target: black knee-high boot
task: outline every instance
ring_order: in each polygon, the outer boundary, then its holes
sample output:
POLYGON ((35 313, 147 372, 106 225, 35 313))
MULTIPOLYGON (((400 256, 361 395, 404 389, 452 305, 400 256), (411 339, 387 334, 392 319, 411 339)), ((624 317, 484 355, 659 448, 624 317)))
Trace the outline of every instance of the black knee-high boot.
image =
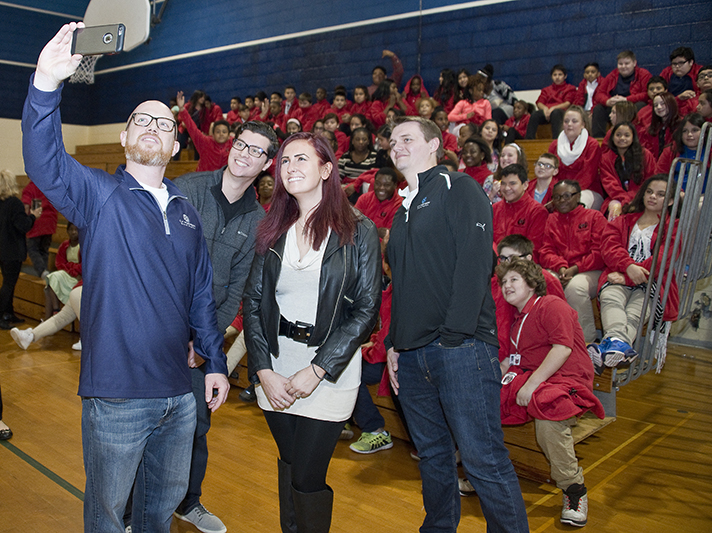
POLYGON ((304 493, 297 490, 292 487, 292 492, 296 517, 297 527, 299 533, 328 533, 330 528, 333 504, 333 492, 331 488, 327 486, 327 489, 321 491, 309 493, 304 493))
POLYGON ((291 472, 291 465, 278 458, 278 482, 280 513, 280 519, 281 529, 283 533, 298 533, 297 524, 295 516, 294 500, 292 495, 291 472))

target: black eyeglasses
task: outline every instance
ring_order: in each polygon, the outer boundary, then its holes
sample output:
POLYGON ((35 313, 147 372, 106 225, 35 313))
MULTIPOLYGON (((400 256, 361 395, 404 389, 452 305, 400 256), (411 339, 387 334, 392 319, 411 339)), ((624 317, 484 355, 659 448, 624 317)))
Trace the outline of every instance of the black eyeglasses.
POLYGON ((500 262, 508 262, 513 259, 516 258, 520 258, 524 257, 520 254, 512 254, 509 256, 499 255, 498 258, 500 262))
POLYGON ((574 193, 552 194, 552 200, 554 201, 558 201, 562 200, 567 201, 571 199, 571 198, 576 195, 581 193, 578 192, 574 193))
POLYGON ((131 119, 136 126, 147 128, 155 120, 158 128, 162 131, 169 132, 173 132, 176 128, 177 125, 175 121, 171 119, 163 117, 155 117, 149 114, 141 112, 136 112, 131 115, 131 119))
POLYGON ((671 66, 675 67, 679 67, 689 62, 688 60, 685 60, 681 61, 675 61, 671 63, 671 66))
POLYGON ((240 139, 236 138, 233 142, 233 147, 239 151, 244 151, 246 147, 250 155, 256 158, 260 158, 263 154, 267 154, 265 150, 257 146, 253 145, 249 145, 240 139))

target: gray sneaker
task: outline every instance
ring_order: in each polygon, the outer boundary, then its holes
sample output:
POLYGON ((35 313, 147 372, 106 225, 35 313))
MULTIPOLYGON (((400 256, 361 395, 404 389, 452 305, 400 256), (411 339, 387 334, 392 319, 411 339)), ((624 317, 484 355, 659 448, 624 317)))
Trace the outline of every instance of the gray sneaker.
POLYGON ((181 520, 191 523, 199 530, 204 533, 227 533, 227 528, 220 519, 206 509, 202 504, 199 504, 185 515, 175 512, 175 516, 181 520))

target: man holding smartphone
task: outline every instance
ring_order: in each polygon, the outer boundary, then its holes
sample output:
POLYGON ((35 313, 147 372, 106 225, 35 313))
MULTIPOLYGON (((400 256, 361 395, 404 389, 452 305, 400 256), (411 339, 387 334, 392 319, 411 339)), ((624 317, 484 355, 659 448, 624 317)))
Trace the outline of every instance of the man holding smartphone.
POLYGON ((83 166, 66 153, 62 141, 59 107, 62 81, 75 72, 83 56, 71 53, 72 33, 84 24, 67 23, 41 51, 23 112, 23 152, 27 174, 66 217, 79 228, 81 245, 85 252, 82 337, 83 346, 79 390, 82 401, 82 434, 86 482, 84 506, 84 532, 124 532, 122 517, 134 481, 132 532, 169 533, 173 513, 187 490, 196 412, 188 363, 188 348, 191 332, 195 350, 205 359, 205 401, 213 412, 225 401, 229 389, 222 336, 218 329, 212 287, 212 270, 198 212, 164 175, 168 161, 178 151, 176 124, 169 108, 157 101, 145 101, 134 110, 120 136, 128 161, 113 174, 83 166))

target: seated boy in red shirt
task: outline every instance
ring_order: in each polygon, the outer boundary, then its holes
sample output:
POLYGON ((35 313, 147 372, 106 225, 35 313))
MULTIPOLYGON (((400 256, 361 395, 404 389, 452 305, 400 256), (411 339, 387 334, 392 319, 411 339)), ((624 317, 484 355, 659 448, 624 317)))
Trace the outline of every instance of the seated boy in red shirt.
POLYGON ((551 68, 552 85, 542 89, 541 93, 536 102, 537 110, 532 114, 527 126, 526 139, 535 139, 540 124, 551 123, 552 139, 556 139, 561 131, 565 110, 575 101, 577 88, 571 84, 567 83, 567 71, 563 65, 558 64, 551 68))
POLYGON ((513 115, 505 123, 503 127, 505 140, 505 144, 509 144, 517 140, 525 138, 527 129, 531 116, 529 112, 529 106, 525 101, 517 100, 513 106, 513 115))

